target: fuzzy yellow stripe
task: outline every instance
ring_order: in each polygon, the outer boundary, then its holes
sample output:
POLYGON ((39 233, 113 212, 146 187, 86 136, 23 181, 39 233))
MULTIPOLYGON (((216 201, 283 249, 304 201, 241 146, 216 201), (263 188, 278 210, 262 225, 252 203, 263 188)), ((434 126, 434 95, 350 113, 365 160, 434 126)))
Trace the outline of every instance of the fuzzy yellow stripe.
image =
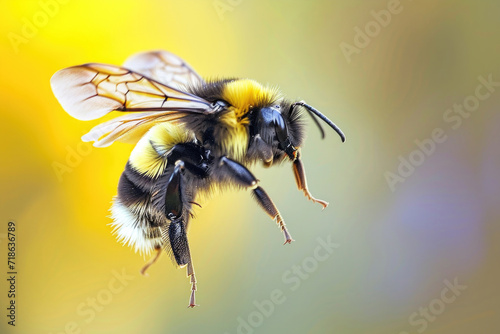
POLYGON ((237 109, 236 117, 241 118, 248 112, 251 107, 266 106, 277 101, 280 97, 279 90, 275 87, 264 86, 254 80, 246 79, 240 79, 227 83, 223 93, 223 98, 237 109))
POLYGON ((166 156, 159 155, 157 151, 153 148, 152 143, 163 152, 167 152, 174 146, 179 143, 189 142, 190 137, 183 126, 166 123, 159 123, 151 128, 140 140, 132 152, 129 161, 133 168, 139 172, 154 178, 160 176, 166 167, 167 163, 166 156))

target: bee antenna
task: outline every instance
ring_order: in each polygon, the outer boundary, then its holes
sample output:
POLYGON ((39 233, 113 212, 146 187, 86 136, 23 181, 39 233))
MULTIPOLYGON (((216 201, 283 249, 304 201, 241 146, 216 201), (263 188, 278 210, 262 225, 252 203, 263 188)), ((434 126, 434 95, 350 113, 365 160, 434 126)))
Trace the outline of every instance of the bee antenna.
POLYGON ((292 104, 290 110, 294 110, 292 109, 297 105, 303 106, 308 112, 309 113, 320 130, 322 139, 325 137, 324 131, 323 130, 320 124, 316 118, 315 119, 315 115, 317 116, 326 123, 338 133, 343 143, 344 141, 345 143, 346 138, 344 134, 337 125, 336 125, 329 119, 323 114, 319 111, 311 106, 307 104, 303 101, 299 101, 292 104))

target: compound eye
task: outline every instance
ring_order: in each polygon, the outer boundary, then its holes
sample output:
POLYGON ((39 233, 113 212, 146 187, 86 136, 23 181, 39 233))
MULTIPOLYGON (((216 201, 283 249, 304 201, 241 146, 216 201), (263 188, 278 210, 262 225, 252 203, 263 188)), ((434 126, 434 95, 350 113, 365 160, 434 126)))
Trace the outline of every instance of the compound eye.
POLYGON ((288 133, 285 121, 284 120, 279 112, 277 112, 273 120, 274 120, 274 124, 276 133, 278 140, 280 143, 284 143, 288 137, 288 133))
POLYGON ((274 107, 265 107, 260 109, 259 118, 259 123, 266 127, 274 128, 275 135, 279 142, 284 148, 286 146, 285 143, 288 137, 288 133, 287 126, 283 117, 279 110, 274 107))

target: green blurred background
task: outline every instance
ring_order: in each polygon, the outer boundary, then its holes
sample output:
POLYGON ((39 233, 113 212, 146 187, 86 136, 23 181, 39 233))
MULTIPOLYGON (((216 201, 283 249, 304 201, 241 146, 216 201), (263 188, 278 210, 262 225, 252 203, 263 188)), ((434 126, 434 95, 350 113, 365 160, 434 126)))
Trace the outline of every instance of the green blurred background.
POLYGON ((499 290, 500 146, 500 87, 493 86, 490 93, 469 116, 446 121, 447 110, 455 105, 473 101, 480 76, 500 81, 500 3, 496 1, 433 1, 429 0, 373 1, 116 1, 2 1, 0 26, 2 138, 0 258, 7 258, 5 233, 9 219, 17 222, 17 327, 7 326, 7 303, 6 266, 2 264, 0 332, 14 333, 498 333, 500 329, 499 290), (203 76, 238 76, 278 85, 291 99, 304 99, 330 117, 348 136, 344 145, 331 130, 324 141, 311 123, 303 153, 311 193, 331 203, 325 211, 297 191, 290 165, 269 169, 257 167, 253 170, 280 209, 296 242, 283 247, 281 232, 244 191, 228 193, 211 201, 198 211, 189 235, 198 280, 197 309, 187 309, 189 286, 184 270, 177 270, 165 255, 146 278, 137 273, 146 259, 116 242, 109 226, 108 209, 132 146, 120 143, 101 150, 81 143, 80 136, 98 122, 79 122, 65 113, 53 96, 48 82, 52 74, 63 67, 89 62, 120 64, 132 53, 156 49, 166 49, 183 57, 203 76), (401 161, 417 158, 419 166, 391 189, 386 176, 397 172, 401 161), (415 140, 427 142, 435 129, 441 129, 447 140, 436 145, 434 152, 422 159, 415 140), (337 244, 330 254, 320 247, 319 237, 337 244), (341 49, 348 44, 358 49, 347 57, 341 49), (359 29, 368 28, 372 37, 357 36, 359 29), (53 166, 67 166, 65 174, 57 174, 53 166), (456 281, 461 286, 454 292, 446 287, 456 281), (68 152, 77 152, 79 157, 68 158, 68 152), (280 294, 279 303, 267 301, 280 294), (385 26, 374 22, 377 15, 385 26))

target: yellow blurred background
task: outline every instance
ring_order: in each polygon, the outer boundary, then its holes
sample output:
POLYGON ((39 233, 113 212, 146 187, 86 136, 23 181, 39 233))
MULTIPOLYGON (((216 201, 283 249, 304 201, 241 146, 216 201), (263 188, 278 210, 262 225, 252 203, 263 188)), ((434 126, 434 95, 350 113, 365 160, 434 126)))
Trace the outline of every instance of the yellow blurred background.
POLYGON ((496 1, 447 0, 297 1, 234 0, 144 1, 43 0, 39 1, 2 1, 0 27, 2 135, 0 253, 2 267, 0 332, 5 333, 424 333, 499 333, 500 155, 500 86, 500 3, 496 1), (132 146, 123 144, 97 149, 79 140, 96 122, 79 122, 65 113, 51 92, 49 79, 58 69, 87 62, 120 64, 134 52, 165 48, 187 60, 203 77, 238 76, 278 85, 291 99, 305 99, 339 125, 348 137, 343 145, 331 129, 323 142, 313 124, 309 124, 308 139, 302 153, 312 194, 331 203, 325 211, 297 192, 290 165, 253 171, 279 207, 296 242, 283 247, 281 233, 245 191, 227 193, 199 209, 189 235, 198 281, 197 308, 188 310, 189 283, 184 270, 175 269, 166 255, 144 278, 138 272, 146 259, 117 243, 109 225, 109 206, 132 146), (16 327, 7 324, 7 221, 16 222, 17 248, 16 327))

